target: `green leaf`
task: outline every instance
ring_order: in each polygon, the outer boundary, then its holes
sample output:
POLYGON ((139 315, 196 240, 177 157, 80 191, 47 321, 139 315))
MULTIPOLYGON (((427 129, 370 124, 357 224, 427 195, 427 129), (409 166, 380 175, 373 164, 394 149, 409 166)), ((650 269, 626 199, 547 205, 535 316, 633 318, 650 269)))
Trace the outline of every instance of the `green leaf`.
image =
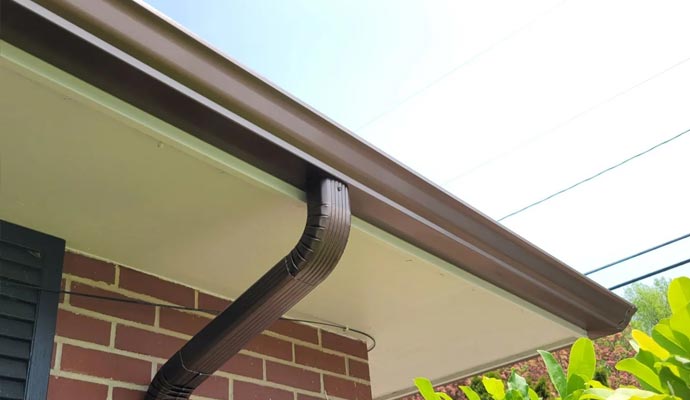
POLYGON ((657 362, 661 361, 660 359, 654 356, 651 352, 644 350, 639 350, 637 354, 633 357, 639 361, 646 366, 653 370, 656 370, 655 366, 657 362))
POLYGON ((690 338, 690 304, 684 309, 682 309, 677 312, 674 312, 668 320, 670 326, 673 331, 677 339, 685 346, 687 343, 688 338, 690 338), (679 333, 682 337, 680 338, 678 337, 679 333))
POLYGON ((683 381, 680 377, 676 376, 668 367, 662 367, 660 371, 659 375, 662 385, 667 386, 672 394, 679 397, 683 399, 690 399, 690 389, 687 383, 683 381))
POLYGON ((643 364, 638 360, 631 358, 625 359, 617 363, 616 368, 620 371, 628 372, 635 376, 645 389, 656 391, 658 393, 668 393, 668 389, 664 389, 655 371, 643 364))
POLYGON ((503 400, 505 397, 505 391, 503 382, 499 379, 487 377, 482 377, 482 382, 487 392, 496 400, 503 400))
POLYGON ((591 380, 586 383, 586 384, 588 388, 593 388, 608 389, 607 387, 600 382, 595 380, 591 380))
POLYGON ((668 351, 661 346, 644 332, 634 329, 632 332, 632 336, 633 338, 639 346, 640 349, 647 351, 651 353, 656 357, 661 360, 666 360, 670 355, 669 351, 668 351))
POLYGON ((592 341, 587 338, 580 338, 571 346, 569 361, 567 376, 568 381, 573 375, 578 375, 582 377, 585 382, 593 378, 596 367, 596 357, 594 347, 592 341))
POLYGON ((670 358, 665 362, 660 365, 665 366, 672 370, 673 373, 678 376, 690 386, 690 360, 678 356, 674 356, 670 358))
POLYGON ((523 397, 522 393, 516 390, 512 389, 506 392, 504 400, 529 400, 525 397, 523 397))
POLYGON ((458 386, 467 398, 469 400, 481 400, 480 396, 471 388, 468 386, 458 386))
POLYGON ((672 280, 669 286, 668 299, 671 309, 674 314, 683 310, 690 304, 690 278, 683 277, 672 280))
POLYGON ((509 390, 514 390, 520 393, 520 395, 525 399, 529 398, 528 391, 529 387, 527 383, 526 379, 521 376, 514 371, 512 371, 507 383, 509 390))
POLYGON ((419 377, 414 379, 414 383, 417 388, 422 396, 426 400, 437 400, 438 398, 431 382, 426 378, 419 377))
MULTIPOLYGON (((657 371, 662 371, 662 368, 667 368, 671 373, 677 377, 678 377, 682 378, 680 374, 681 369, 676 365, 670 362, 660 362, 656 364, 654 369, 657 371)), ((663 379, 660 379, 662 383, 663 386, 663 379)), ((659 373, 660 377, 661 376, 660 372, 659 373)))
POLYGON ((539 396, 538 395, 533 389, 528 387, 528 396, 529 400, 540 400, 539 396))
POLYGON ((579 399, 584 391, 585 390, 584 388, 580 388, 568 394, 568 395, 565 400, 579 400, 579 399))
POLYGON ((661 346, 672 354, 681 355, 681 356, 690 357, 690 348, 685 348, 685 343, 682 342, 682 339, 676 336, 670 325, 669 319, 663 319, 652 329, 652 338, 661 346))
MULTIPOLYGON (((671 335, 674 343, 678 343, 682 350, 683 351, 673 353, 690 359, 690 314, 687 310, 683 312, 675 313, 669 318, 665 324, 660 323, 658 329, 661 330, 666 330, 665 336, 671 335)), ((662 344, 667 345, 667 342, 662 344)))
POLYGON ((680 365, 684 367, 685 368, 690 370, 690 359, 688 359, 684 357, 676 355, 675 354, 672 358, 680 365))
POLYGON ((631 388, 619 388, 614 391, 608 388, 606 389, 589 389, 584 392, 579 399, 584 400, 643 400, 681 400, 680 398, 671 396, 664 394, 659 394, 647 391, 631 388))
POLYGON ((560 365, 551 353, 545 351, 539 350, 538 352, 542 358, 545 364, 550 378, 553 385, 561 397, 564 398, 567 393, 567 382, 566 377, 560 365))
POLYGON ((612 396, 614 391, 608 388, 591 388, 593 389, 588 389, 584 391, 580 398, 582 400, 586 400, 590 399, 597 400, 601 400, 606 399, 612 396))
POLYGON ((414 382, 420 393, 425 400, 453 400, 450 396, 445 393, 441 392, 435 392, 432 383, 426 378, 415 378, 414 382))
POLYGON ((585 380, 579 375, 572 375, 568 377, 567 382, 566 397, 568 397, 575 392, 579 390, 585 390, 585 380))

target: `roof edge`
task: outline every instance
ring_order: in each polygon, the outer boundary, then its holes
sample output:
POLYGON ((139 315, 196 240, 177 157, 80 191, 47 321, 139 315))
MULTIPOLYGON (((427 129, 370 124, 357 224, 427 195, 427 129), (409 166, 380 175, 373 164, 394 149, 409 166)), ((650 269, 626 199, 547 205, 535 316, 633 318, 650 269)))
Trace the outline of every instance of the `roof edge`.
POLYGON ((635 309, 630 304, 380 152, 331 121, 197 40, 136 2, 113 0, 0 0, 2 8, 3 39, 116 96, 289 183, 304 190, 306 170, 314 169, 342 180, 350 187, 354 215, 430 253, 587 331, 592 338, 623 330, 635 309))

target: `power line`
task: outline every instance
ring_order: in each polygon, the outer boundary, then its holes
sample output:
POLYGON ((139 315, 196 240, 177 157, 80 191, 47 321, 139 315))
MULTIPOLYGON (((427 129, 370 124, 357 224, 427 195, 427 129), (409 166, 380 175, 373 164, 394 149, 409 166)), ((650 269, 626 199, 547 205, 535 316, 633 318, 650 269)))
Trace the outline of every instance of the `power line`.
MULTIPOLYGON (((12 281, 0 276, 0 290, 2 287, 2 283, 14 286, 27 288, 45 292, 60 294, 67 294, 107 301, 111 301, 139 305, 175 309, 180 310, 204 312, 210 314, 217 315, 221 313, 221 310, 210 309, 182 306, 152 302, 141 300, 106 296, 62 289, 58 290, 49 289, 34 285, 12 281)), ((363 336, 372 341, 366 352, 372 351, 376 346, 376 339, 371 335, 363 331, 339 324, 311 320, 288 318, 290 317, 280 317, 279 319, 287 321, 306 323, 337 328, 347 332, 352 332, 363 336)))
POLYGON ((666 246, 677 242, 690 237, 690 233, 684 235, 658 245, 652 247, 637 253, 623 258, 600 267, 594 269, 585 273, 583 273, 587 276, 596 273, 629 260, 648 253, 652 251, 657 250, 666 246))
POLYGON ((569 0, 564 0, 551 8, 540 14, 536 17, 526 24, 510 32, 504 37, 495 42, 449 70, 445 73, 433 80, 423 87, 410 94, 395 104, 354 129, 354 132, 358 132, 366 127, 379 120, 384 116, 394 111, 412 99, 418 96, 447 78, 459 70, 480 58, 505 42, 511 39, 534 24, 545 15, 548 15, 565 4, 569 0))
POLYGON ((501 159, 512 153, 533 143, 540 139, 553 133, 606 104, 607 104, 621 97, 653 80, 658 78, 680 66, 690 61, 690 56, 665 69, 613 95, 579 112, 562 122, 555 125, 550 128, 535 135, 505 151, 494 156, 444 181, 443 185, 449 184, 501 159))
POLYGON ((501 222, 508 218, 512 217, 536 206, 573 189, 621 166, 656 149, 679 138, 688 133, 690 129, 688 129, 680 133, 653 146, 622 161, 599 172, 578 182, 556 192, 506 215, 499 219, 498 222, 501 222))
POLYGON ((609 287, 609 290, 615 290, 639 281, 659 274, 679 267, 690 263, 690 259, 687 259, 668 266, 651 272, 635 278, 613 286, 609 287))

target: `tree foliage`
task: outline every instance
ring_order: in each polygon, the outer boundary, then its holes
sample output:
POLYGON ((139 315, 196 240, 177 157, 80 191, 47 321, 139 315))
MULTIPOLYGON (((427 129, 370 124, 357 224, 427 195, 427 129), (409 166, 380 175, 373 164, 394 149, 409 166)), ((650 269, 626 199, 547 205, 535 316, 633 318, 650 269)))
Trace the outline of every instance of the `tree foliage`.
POLYGON ((638 309, 631 322, 631 326, 648 334, 651 334, 652 330, 662 319, 667 318, 671 315, 671 310, 668 303, 667 295, 670 281, 665 278, 656 278, 652 285, 648 285, 640 283, 635 283, 625 289, 624 296, 627 300, 634 304, 638 309))

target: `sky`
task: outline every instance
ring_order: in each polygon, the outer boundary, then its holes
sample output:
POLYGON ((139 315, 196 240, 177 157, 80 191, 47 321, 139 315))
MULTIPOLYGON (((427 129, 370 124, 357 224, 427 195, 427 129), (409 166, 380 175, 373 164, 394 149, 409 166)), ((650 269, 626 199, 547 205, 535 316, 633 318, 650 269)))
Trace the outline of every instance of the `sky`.
MULTIPOLYGON (((289 0, 147 0, 147 3, 235 61, 278 86, 491 218, 583 273, 690 232, 688 176, 690 172, 690 129, 690 25, 686 21, 690 6, 686 0, 483 0, 289 0), (596 177, 513 216, 502 217, 600 173, 596 177)), ((590 276, 606 288, 690 257, 690 238, 590 276)), ((690 264, 663 274, 668 277, 690 274, 690 264)))

